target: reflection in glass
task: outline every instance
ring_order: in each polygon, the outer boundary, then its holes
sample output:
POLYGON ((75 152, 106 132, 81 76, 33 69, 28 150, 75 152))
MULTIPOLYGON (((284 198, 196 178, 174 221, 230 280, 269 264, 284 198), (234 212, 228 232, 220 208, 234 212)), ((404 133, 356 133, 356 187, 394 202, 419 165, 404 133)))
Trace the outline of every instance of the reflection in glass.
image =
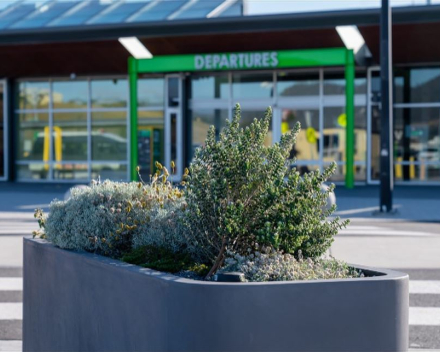
POLYGON ((440 68, 420 68, 416 69, 396 69, 394 82, 395 100, 396 103, 411 103, 434 102, 438 102, 440 99, 440 68))
POLYGON ((381 115, 380 110, 378 106, 372 106, 371 115, 371 147, 370 145, 371 151, 371 180, 380 180, 380 130, 381 132, 380 119, 381 115))
POLYGON ((273 97, 273 91, 274 87, 273 82, 273 78, 272 74, 234 74, 232 86, 233 94, 233 99, 246 99, 265 98, 269 98, 273 97))
POLYGON ((395 163, 394 168, 395 181, 416 182, 440 182, 440 165, 432 165, 428 164, 424 161, 421 161, 419 164, 411 163, 403 165, 399 163, 395 163), (404 174, 405 167, 408 171, 409 176, 407 179, 404 174))
MULTIPOLYGON (((341 162, 345 161, 346 143, 346 132, 346 122, 345 107, 328 107, 324 109, 324 161, 330 162, 335 161, 341 162)), ((367 142, 366 119, 366 108, 362 107, 356 107, 355 109, 354 134, 354 161, 366 162, 367 142)))
POLYGON ((150 78, 146 79, 138 79, 138 107, 163 107, 164 101, 164 78, 150 78))
POLYGON ((225 122, 228 118, 228 109, 192 109, 192 140, 193 154, 197 147, 199 147, 203 145, 207 136, 208 129, 211 125, 215 126, 217 137, 225 125, 225 122))
POLYGON ((292 158, 294 157, 298 160, 319 160, 319 140, 320 136, 319 119, 319 110, 282 109, 281 133, 283 134, 293 129, 297 122, 301 124, 301 129, 297 137, 297 141, 290 156, 292 158))
POLYGON ((127 141, 126 112, 92 112, 92 160, 100 161, 115 160, 127 160, 127 141))
POLYGON ((216 98, 227 99, 229 98, 229 84, 227 75, 213 75, 209 76, 196 76, 191 78, 192 99, 212 99, 216 98))
MULTIPOLYGON (((394 115, 394 156, 397 163, 401 162, 412 163, 416 162, 423 163, 435 163, 440 165, 440 138, 439 134, 440 128, 440 108, 396 108, 394 115)), ((413 177, 410 165, 403 165, 401 178, 406 181, 410 181, 413 177)))
POLYGON ((58 81, 53 83, 52 90, 53 107, 56 109, 72 109, 87 108, 88 90, 88 85, 87 81, 58 81))
POLYGON ((314 96, 319 95, 319 76, 318 72, 312 73, 293 73, 279 72, 277 78, 277 88, 278 96, 314 96))
POLYGON ((17 130, 18 134, 17 143, 17 152, 16 156, 17 160, 32 160, 41 162, 45 161, 49 161, 50 149, 49 117, 47 113, 20 113, 16 115, 16 120, 18 123, 17 130))
POLYGON ((54 113, 53 118, 53 151, 54 161, 60 162, 64 161, 87 160, 87 144, 88 140, 87 123, 87 114, 85 113, 54 113))
POLYGON ((4 138, 5 121, 4 116, 4 85, 0 83, 0 178, 4 177, 5 175, 5 162, 6 162, 5 158, 6 148, 4 138))
POLYGON ((49 82, 19 82, 17 85, 17 93, 18 109, 48 109, 49 105, 49 82))
POLYGON ((77 180, 87 180, 89 176, 88 175, 88 166, 85 162, 85 164, 70 163, 72 164, 54 164, 53 171, 53 178, 59 180, 57 179, 70 180, 74 179, 77 180))
POLYGON ((91 90, 92 108, 101 108, 122 107, 127 107, 128 89, 128 85, 127 80, 123 79, 114 79, 112 80, 91 80, 91 90))
POLYGON ((154 164, 157 161, 163 164, 165 163, 164 144, 164 114, 163 110, 158 110, 156 111, 138 111, 138 166, 140 166, 140 172, 141 176, 145 181, 149 180, 149 176, 155 172, 154 164))
MULTIPOLYGON (((345 90, 346 82, 343 74, 330 74, 326 73, 324 77, 324 95, 345 95, 345 90)), ((366 94, 367 90, 367 79, 364 77, 360 77, 355 79, 354 85, 355 90, 355 94, 366 94)))
POLYGON ((108 162, 110 163, 92 163, 92 169, 91 167, 92 175, 92 179, 96 179, 100 178, 102 180, 125 181, 127 178, 127 165, 119 163, 114 163, 108 162))
POLYGON ((49 178, 49 164, 45 163, 31 162, 31 163, 23 165, 16 164, 15 166, 16 172, 17 180, 43 180, 49 178))
POLYGON ((171 107, 175 107, 179 106, 180 99, 179 94, 179 87, 180 79, 176 77, 172 77, 168 79, 168 106, 171 107))

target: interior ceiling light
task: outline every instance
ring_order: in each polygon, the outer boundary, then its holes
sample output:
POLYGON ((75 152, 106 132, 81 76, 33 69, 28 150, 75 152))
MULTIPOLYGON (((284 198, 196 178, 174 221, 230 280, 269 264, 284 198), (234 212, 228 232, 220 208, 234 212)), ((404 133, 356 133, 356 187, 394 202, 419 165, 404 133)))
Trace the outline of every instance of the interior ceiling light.
POLYGON ((365 41, 361 34, 356 26, 348 25, 350 26, 336 26, 336 30, 347 49, 353 49, 355 56, 359 50, 365 45, 365 41))
POLYGON ((145 46, 141 43, 137 37, 125 37, 117 39, 119 40, 119 41, 132 56, 137 59, 149 59, 153 58, 153 56, 145 46))

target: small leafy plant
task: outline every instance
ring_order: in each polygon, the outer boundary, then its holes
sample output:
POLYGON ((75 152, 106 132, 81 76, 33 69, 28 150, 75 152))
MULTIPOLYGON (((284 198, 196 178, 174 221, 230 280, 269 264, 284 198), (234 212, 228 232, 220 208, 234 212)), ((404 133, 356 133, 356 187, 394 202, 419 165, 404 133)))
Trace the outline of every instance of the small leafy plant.
POLYGON ((184 222, 188 230, 188 245, 197 256, 199 261, 209 263, 211 267, 207 278, 217 272, 223 265, 228 252, 244 255, 258 252, 260 247, 269 247, 277 251, 292 255, 297 257, 300 250, 304 258, 318 258, 328 249, 339 229, 345 227, 348 221, 341 222, 338 217, 331 220, 327 219, 335 210, 334 206, 329 209, 325 207, 329 193, 333 191, 334 185, 323 192, 320 187, 335 171, 336 166, 334 163, 322 172, 314 171, 301 176, 296 169, 291 167, 294 161, 289 157, 300 128, 299 122, 290 132, 283 135, 280 142, 268 147, 264 144, 273 112, 268 108, 262 121, 255 119, 252 124, 244 129, 240 127, 241 107, 237 104, 232 122, 227 122, 226 128, 221 132, 218 141, 213 125, 209 130, 205 145, 197 149, 189 172, 184 179, 187 208, 184 214, 184 222))

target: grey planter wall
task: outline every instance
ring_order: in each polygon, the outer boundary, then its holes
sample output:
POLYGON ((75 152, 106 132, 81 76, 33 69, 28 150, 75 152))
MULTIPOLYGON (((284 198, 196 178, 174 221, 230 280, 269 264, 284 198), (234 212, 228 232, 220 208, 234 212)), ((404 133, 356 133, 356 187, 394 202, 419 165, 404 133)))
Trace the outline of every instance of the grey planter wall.
POLYGON ((325 351, 406 351, 408 341, 408 275, 384 270, 368 272, 379 276, 357 279, 259 283, 230 283, 198 282, 138 267, 92 254, 61 250, 43 240, 24 239, 24 302, 23 351, 325 351))

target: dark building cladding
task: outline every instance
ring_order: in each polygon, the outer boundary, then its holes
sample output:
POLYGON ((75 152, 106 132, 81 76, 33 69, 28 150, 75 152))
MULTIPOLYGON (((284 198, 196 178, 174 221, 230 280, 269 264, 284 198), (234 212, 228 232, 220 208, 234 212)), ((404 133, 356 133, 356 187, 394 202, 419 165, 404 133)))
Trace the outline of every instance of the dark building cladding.
MULTIPOLYGON (((137 37, 154 56, 220 53, 267 52, 289 50, 343 48, 344 44, 336 30, 336 26, 357 26, 371 54, 367 62, 357 63, 354 93, 354 176, 357 184, 375 184, 379 178, 380 96, 379 67, 379 9, 373 9, 252 16, 243 13, 246 4, 241 1, 179 1, 162 0, 141 2, 56 1, 36 6, 26 2, 18 2, 0 11, 0 180, 34 182, 85 182, 98 177, 126 181, 130 176, 130 136, 128 63, 129 53, 117 40, 122 37, 137 37)), ((267 143, 274 143, 299 120, 303 128, 294 152, 299 170, 305 171, 323 168, 335 159, 339 167, 332 181, 344 182, 346 172, 345 85, 343 66, 328 67, 278 68, 217 70, 198 72, 188 70, 139 75, 137 121, 138 161, 146 175, 150 173, 156 160, 166 163, 175 159, 182 167, 189 162, 195 148, 202 144, 209 124, 221 128, 225 120, 231 117, 235 101, 242 104, 244 125, 261 115, 267 105, 273 106, 274 117, 267 143)), ((400 7, 393 9, 394 120, 393 141, 394 174, 396 183, 440 184, 440 51, 435 34, 440 33, 440 5, 400 7)))

